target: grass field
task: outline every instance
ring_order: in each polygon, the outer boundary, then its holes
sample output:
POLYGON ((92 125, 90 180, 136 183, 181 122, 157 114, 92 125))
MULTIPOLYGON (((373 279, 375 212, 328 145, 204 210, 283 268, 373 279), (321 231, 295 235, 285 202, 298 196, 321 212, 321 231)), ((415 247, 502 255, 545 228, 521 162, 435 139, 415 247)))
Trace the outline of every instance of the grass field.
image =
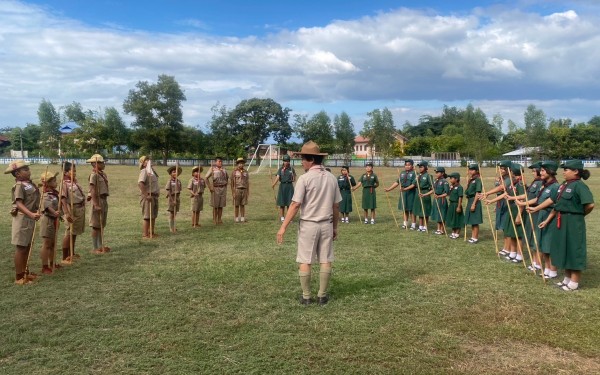
MULTIPOLYGON (((247 224, 234 224, 231 206, 225 209, 223 226, 214 227, 207 201, 200 228, 192 230, 187 198, 182 200, 184 209, 178 216, 179 234, 169 235, 165 199, 161 197, 161 211, 157 224, 158 240, 142 240, 137 191, 137 167, 107 166, 107 172, 112 186, 106 242, 114 251, 104 255, 92 255, 89 229, 77 240, 81 259, 75 264, 25 287, 13 285, 13 248, 10 244, 10 190, 13 176, 5 175, 0 181, 0 237, 4 243, 0 266, 0 374, 218 374, 317 373, 340 374, 567 374, 600 372, 600 293, 599 216, 595 210, 587 219, 589 266, 583 275, 580 292, 564 293, 526 272, 524 268, 497 259, 486 212, 478 245, 427 234, 397 230, 382 188, 378 190, 378 224, 360 225, 354 212, 354 223, 341 225, 330 291, 333 300, 324 307, 298 305, 300 290, 295 262, 296 234, 294 224, 289 228, 284 245, 278 247, 274 237, 279 227, 268 174, 253 175, 247 224)), ((391 185, 396 169, 376 168, 383 186, 391 185)), ((600 197, 600 171, 593 170, 589 184, 596 197, 600 197)), ((40 272, 39 246, 35 246, 30 269, 40 272)), ((483 171, 487 188, 492 185, 492 169, 483 171)), ((84 181, 90 167, 80 165, 79 176, 84 181)), ((398 190, 389 195, 392 207, 397 207, 398 190)), ((32 166, 36 180, 45 167, 32 166)), ((184 168, 183 180, 186 184, 191 168, 184 168)), ((313 289, 317 288, 317 275, 313 272, 313 289)), ((165 167, 159 179, 165 183, 165 167)))

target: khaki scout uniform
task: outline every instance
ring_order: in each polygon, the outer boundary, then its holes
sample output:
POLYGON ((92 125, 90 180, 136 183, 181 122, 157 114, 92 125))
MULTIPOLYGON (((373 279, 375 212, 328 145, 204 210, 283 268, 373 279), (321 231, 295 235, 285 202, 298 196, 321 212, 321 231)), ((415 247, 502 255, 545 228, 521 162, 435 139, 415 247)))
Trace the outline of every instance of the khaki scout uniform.
POLYGON ((95 228, 106 227, 108 207, 107 199, 109 195, 108 179, 106 174, 102 171, 93 171, 89 178, 90 192, 93 188, 98 196, 98 202, 101 209, 100 211, 95 211, 92 205, 89 223, 89 226, 95 228))
MULTIPOLYGON (((83 233, 85 228, 85 210, 86 196, 77 181, 73 182, 69 179, 65 178, 63 182, 62 199, 70 210, 72 206, 72 211, 69 216, 73 219, 72 227, 73 229, 73 235, 79 235, 83 233)), ((71 225, 66 225, 65 237, 70 235, 71 225)))
POLYGON ((335 203, 339 203, 342 199, 336 178, 321 165, 315 165, 298 179, 292 201, 300 204, 300 218, 298 234, 298 245, 296 262, 304 264, 325 263, 334 261, 333 244, 333 213, 332 208, 335 203))
POLYGON ((249 180, 249 174, 245 169, 243 170, 235 169, 232 174, 232 187, 234 191, 234 206, 244 206, 248 204, 249 180))
POLYGON ((54 239, 56 236, 56 231, 58 223, 58 218, 52 215, 48 210, 50 208, 57 212, 59 211, 58 201, 59 199, 59 192, 54 189, 50 189, 44 192, 43 198, 42 211, 42 216, 40 220, 40 233, 41 237, 54 239))
POLYGON ((167 183, 164 190, 167 190, 168 206, 167 211, 172 212, 179 212, 180 206, 180 194, 182 190, 182 185, 180 180, 176 178, 176 179, 171 178, 167 183))
POLYGON ((198 194, 197 196, 191 195, 191 211, 196 212, 203 211, 203 194, 205 190, 206 185, 205 180, 201 177, 197 178, 191 178, 188 183, 187 189, 191 191, 192 194, 198 194))
MULTIPOLYGON (((33 235, 35 225, 35 221, 27 216, 22 212, 17 210, 13 216, 12 223, 11 243, 12 245, 24 247, 30 245, 33 235)), ((19 200, 32 212, 37 212, 39 207, 40 195, 39 189, 30 181, 16 181, 16 182, 12 190, 12 200, 13 206, 19 200)))
POLYGON ((144 167, 140 172, 138 179, 138 183, 142 183, 147 187, 147 191, 151 193, 152 198, 149 202, 144 195, 143 197, 141 190, 140 193, 140 203, 142 210, 143 219, 147 220, 151 219, 150 215, 152 212, 152 219, 156 219, 158 212, 158 200, 160 192, 160 188, 158 184, 158 177, 154 169, 151 175, 146 170, 144 167))
POLYGON ((212 184, 214 191, 211 195, 211 201, 210 205, 215 208, 219 208, 226 207, 226 196, 227 192, 228 176, 227 171, 222 168, 211 167, 204 178, 208 181, 212 177, 212 184))

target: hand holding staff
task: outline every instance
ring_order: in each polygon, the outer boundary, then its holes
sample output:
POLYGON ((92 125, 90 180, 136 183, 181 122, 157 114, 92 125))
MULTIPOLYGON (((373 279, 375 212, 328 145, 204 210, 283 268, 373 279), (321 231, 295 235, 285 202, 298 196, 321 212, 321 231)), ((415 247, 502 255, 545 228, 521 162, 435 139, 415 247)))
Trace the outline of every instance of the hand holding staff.
MULTIPOLYGON (((28 252, 26 261, 25 266, 25 277, 30 274, 29 269, 29 262, 32 250, 34 246, 38 220, 36 219, 34 222, 34 228, 30 245, 28 252)), ((46 187, 46 177, 48 173, 48 166, 47 164, 42 185, 42 192, 41 190, 40 195, 37 213, 38 217, 41 215, 43 201, 44 191, 46 187)))
POLYGON ((425 210, 421 193, 420 185, 419 181, 420 175, 418 175, 416 179, 417 187, 418 190, 417 193, 418 194, 421 206, 421 212, 423 215, 425 227, 425 230, 428 234, 428 230, 427 213, 424 212, 425 210))
POLYGON ((430 179, 433 191, 433 198, 437 207, 438 212, 441 220, 444 232, 444 235, 448 236, 447 231, 445 224, 445 219, 442 215, 441 209, 438 201, 435 195, 435 184, 433 180, 433 178, 430 174, 430 179))
MULTIPOLYGON (((56 243, 57 241, 60 224, 60 211, 62 208, 62 197, 64 181, 64 162, 62 162, 61 165, 61 181, 59 189, 58 207, 59 215, 55 220, 56 220, 54 237, 54 249, 56 249, 56 243)), ((57 265, 56 260, 56 250, 55 250, 53 262, 53 264, 57 265)))
MULTIPOLYGON (((404 199, 404 195, 402 183, 400 179, 401 172, 400 171, 397 167, 397 171, 399 178, 398 184, 400 192, 400 198, 402 206, 402 211, 403 219, 405 222, 407 224, 409 218, 405 217, 406 213, 406 208, 404 199)), ((405 230, 408 230, 408 225, 407 225, 403 225, 405 230)))
MULTIPOLYGON (((490 225, 490 227, 492 231, 493 239, 494 237, 495 248, 497 256, 499 256, 499 249, 497 239, 497 234, 495 230, 495 228, 492 222, 491 215, 489 207, 490 206, 486 204, 486 208, 490 225)), ((483 196, 486 196, 485 184, 484 184, 480 166, 479 163, 477 164, 479 171, 479 173, 482 184, 482 190, 483 196)))

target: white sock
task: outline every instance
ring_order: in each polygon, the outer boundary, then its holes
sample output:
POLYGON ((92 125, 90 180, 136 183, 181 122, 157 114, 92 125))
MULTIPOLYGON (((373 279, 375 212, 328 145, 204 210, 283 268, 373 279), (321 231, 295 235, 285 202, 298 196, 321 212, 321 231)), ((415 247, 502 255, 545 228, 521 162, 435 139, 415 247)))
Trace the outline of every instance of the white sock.
POLYGON ((280 219, 282 221, 282 223, 285 219, 282 215, 280 219))
POLYGON ((577 289, 578 287, 578 282, 571 281, 567 284, 568 288, 573 289, 577 289))
POLYGON ((411 225, 412 228, 415 228, 416 226, 415 222, 414 224, 413 222, 411 225))
POLYGON ((510 252, 509 255, 509 257, 514 259, 515 258, 517 257, 517 253, 515 252, 510 252))
POLYGON ((524 259, 523 258, 520 254, 517 254, 516 259, 520 261, 524 259))
POLYGON ((245 221, 245 217, 241 217, 240 220, 242 222, 244 222, 245 221))
POLYGON ((235 222, 239 222, 239 217, 236 217, 235 220, 235 222))
POLYGON ((549 276, 550 270, 549 268, 545 268, 544 270, 544 274, 545 276, 549 276))
POLYGON ((557 271, 555 271, 549 270, 548 275, 550 277, 556 277, 557 275, 557 271))
POLYGON ((403 225, 406 226, 408 225, 408 222, 407 221, 403 221, 403 225))
POLYGON ((571 281, 571 279, 567 277, 564 278, 562 283, 566 285, 568 285, 571 281))

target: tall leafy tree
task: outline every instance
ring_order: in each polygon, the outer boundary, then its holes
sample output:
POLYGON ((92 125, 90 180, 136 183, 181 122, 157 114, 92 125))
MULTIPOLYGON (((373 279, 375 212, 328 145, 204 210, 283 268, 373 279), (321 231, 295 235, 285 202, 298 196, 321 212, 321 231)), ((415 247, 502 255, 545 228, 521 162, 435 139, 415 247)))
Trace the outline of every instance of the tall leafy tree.
POLYGON ((129 90, 129 95, 125 100, 123 106, 125 113, 133 115, 135 119, 132 125, 134 129, 133 136, 146 152, 159 151, 165 165, 170 152, 179 150, 181 146, 179 140, 183 127, 182 102, 186 100, 185 94, 173 76, 159 75, 157 83, 153 84, 146 81, 141 81, 136 84, 136 89, 129 90))
POLYGON ((325 111, 321 111, 309 118, 305 115, 294 115, 294 130, 303 141, 304 142, 311 140, 317 143, 322 151, 330 153, 334 152, 335 148, 332 123, 330 118, 325 111))
POLYGON ((230 112, 225 105, 221 106, 218 103, 211 108, 212 112, 212 117, 210 123, 211 136, 214 154, 223 157, 233 157, 237 155, 241 155, 244 151, 245 143, 239 140, 235 135, 236 130, 237 127, 230 115, 230 112))
POLYGON ((547 130, 546 126, 547 120, 546 116, 543 110, 539 109, 531 103, 527 108, 524 114, 525 130, 527 134, 527 146, 540 148, 540 152, 537 154, 541 154, 547 145, 547 130))
POLYGON ((60 116, 51 102, 43 99, 38 108, 38 117, 41 130, 41 149, 47 156, 54 157, 58 156, 59 145, 61 140, 60 125, 60 116))
POLYGON ((280 104, 271 99, 265 99, 253 98, 246 100, 242 100, 229 114, 236 129, 232 135, 237 137, 242 142, 247 143, 246 148, 263 143, 271 134, 277 143, 284 144, 291 137, 292 131, 291 126, 288 124, 290 108, 282 108, 280 104))
POLYGON ((396 132, 394 125, 392 113, 386 108, 382 110, 376 109, 367 113, 368 118, 364 123, 363 130, 361 131, 361 135, 369 140, 369 146, 374 148, 375 152, 380 153, 384 160, 390 156, 393 148, 395 140, 394 136, 396 132))
POLYGON ((72 102, 71 104, 61 107, 63 116, 63 122, 73 121, 79 125, 82 124, 86 117, 83 108, 79 102, 72 102))
POLYGON ((115 149, 118 151, 123 151, 123 146, 128 146, 131 150, 130 143, 130 129, 128 129, 116 108, 112 107, 107 107, 104 111, 105 141, 105 146, 110 153, 115 149))
POLYGON ((480 161, 489 156, 494 142, 496 138, 497 129, 493 125, 489 123, 485 114, 480 108, 474 108, 472 104, 469 104, 466 108, 463 114, 464 132, 465 137, 466 151, 480 161))
POLYGON ((334 118, 335 146, 336 153, 344 154, 346 159, 349 160, 354 150, 354 141, 356 134, 354 130, 354 126, 349 115, 345 112, 343 112, 339 115, 335 115, 334 118))

